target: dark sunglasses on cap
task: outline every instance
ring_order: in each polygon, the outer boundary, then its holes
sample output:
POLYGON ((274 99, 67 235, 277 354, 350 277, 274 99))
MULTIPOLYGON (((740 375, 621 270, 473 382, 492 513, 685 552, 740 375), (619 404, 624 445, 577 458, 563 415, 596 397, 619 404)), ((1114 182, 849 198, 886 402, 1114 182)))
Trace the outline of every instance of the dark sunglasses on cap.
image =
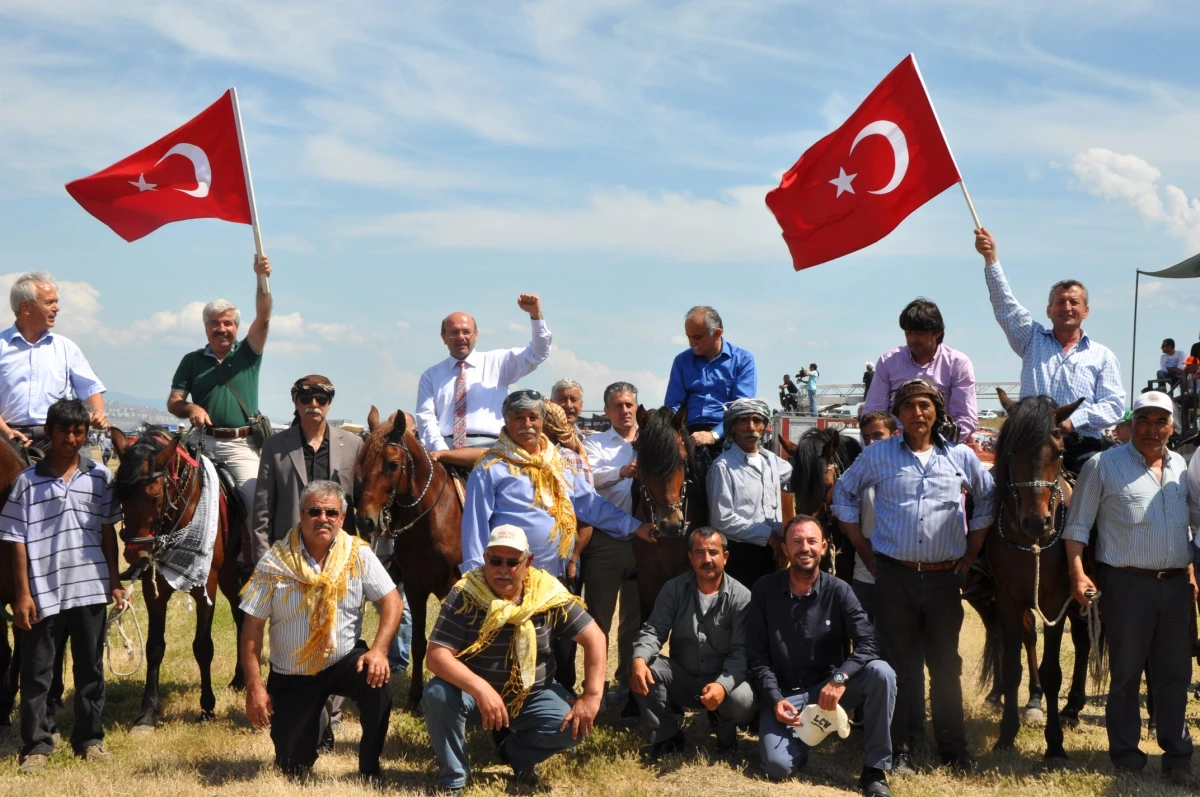
POLYGON ((341 514, 341 509, 335 509, 316 507, 310 507, 306 509, 307 515, 312 518, 318 518, 323 515, 331 519, 337 519, 341 514))
POLYGON ((513 558, 508 558, 496 556, 488 556, 486 560, 489 565, 493 567, 505 567, 509 569, 514 569, 522 564, 525 560, 525 556, 513 558))
POLYGON ((543 396, 538 391, 530 389, 524 389, 516 391, 509 395, 509 400, 516 398, 523 398, 535 401, 539 401, 543 400, 543 396))
POLYGON ((331 397, 326 391, 299 390, 294 395, 294 399, 302 404, 307 404, 314 399, 319 406, 325 406, 329 404, 331 397))

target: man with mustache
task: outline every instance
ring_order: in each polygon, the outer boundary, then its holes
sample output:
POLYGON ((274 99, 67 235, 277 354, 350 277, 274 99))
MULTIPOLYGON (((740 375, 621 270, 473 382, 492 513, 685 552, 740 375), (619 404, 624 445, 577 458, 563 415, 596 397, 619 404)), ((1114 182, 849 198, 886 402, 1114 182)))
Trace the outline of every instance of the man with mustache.
POLYGON ((1083 403, 1059 426, 1064 438, 1064 467, 1072 473, 1080 473, 1084 462, 1103 449, 1103 430, 1116 424, 1124 411, 1125 394, 1117 358, 1110 350, 1091 339, 1081 327, 1089 312, 1087 287, 1075 280, 1061 280, 1051 286, 1046 313, 1053 326, 1047 331, 1014 297, 999 263, 995 239, 985 228, 976 229, 975 247, 985 260, 984 274, 995 316, 1014 352, 1022 359, 1020 396, 1048 395, 1061 407, 1083 398, 1083 403))
POLYGON ((784 780, 806 764, 810 748, 796 736, 794 729, 802 725, 801 711, 814 702, 824 711, 862 707, 865 751, 859 786, 866 797, 892 797, 885 773, 893 767, 890 730, 896 698, 896 675, 881 656, 875 631, 849 585, 818 568, 828 546, 822 525, 813 517, 801 514, 790 519, 784 531, 784 547, 790 568, 761 578, 753 588, 748 616, 747 644, 751 677, 760 699, 759 746, 763 770, 770 780, 784 780), (846 657, 847 641, 853 641, 853 653, 846 657))
POLYGON ((511 385, 534 371, 550 355, 552 336, 545 323, 538 294, 521 294, 516 301, 520 309, 528 314, 532 324, 532 339, 526 347, 475 352, 478 332, 475 320, 464 312, 453 312, 441 321, 441 337, 451 356, 422 372, 418 385, 416 417, 419 436, 433 458, 448 466, 469 470, 497 439, 503 426, 501 407, 511 385))
POLYGON ((594 433, 590 430, 583 429, 578 426, 580 414, 583 409, 583 397, 582 384, 570 378, 564 378, 557 381, 551 388, 550 401, 563 409, 569 423, 576 427, 577 437, 586 438, 594 433))
POLYGON ((108 425, 103 396, 105 389, 79 348, 73 341, 53 331, 59 311, 58 289, 50 274, 43 272, 31 272, 20 275, 10 288, 10 304, 15 317, 13 326, 0 333, 0 435, 20 447, 33 446, 40 455, 50 451, 50 440, 45 431, 48 409, 56 401, 67 397, 72 392, 88 407, 91 428, 105 430, 108 425))
POLYGON ((769 451, 760 447, 759 443, 770 417, 769 407, 760 399, 744 398, 733 401, 724 413, 723 425, 734 441, 733 445, 717 458, 708 474, 707 487, 711 524, 725 534, 729 541, 729 575, 750 588, 761 576, 776 570, 774 551, 779 550, 782 515, 780 490, 789 483, 792 472, 791 464, 769 451))
MULTIPOLYGON (((212 301, 203 308, 202 316, 208 343, 204 348, 190 352, 183 357, 173 377, 167 407, 172 414, 205 431, 207 454, 227 467, 237 486, 244 515, 236 538, 239 548, 244 537, 248 539, 252 529, 255 483, 260 464, 259 451, 263 441, 256 441, 253 436, 252 418, 259 415, 258 392, 260 367, 268 333, 273 302, 272 295, 264 290, 264 277, 269 277, 272 271, 268 258, 256 255, 253 269, 256 281, 256 315, 245 337, 239 341, 237 337, 242 315, 235 305, 223 299, 212 301)), ((240 551, 240 561, 250 566, 249 551, 240 551)))
POLYGON ((724 572, 729 556, 725 535, 713 527, 698 527, 688 535, 690 571, 665 583, 651 612, 634 645, 630 686, 641 708, 643 731, 650 745, 649 759, 656 759, 663 753, 683 750, 684 735, 671 704, 716 712, 717 751, 737 753, 737 726, 751 721, 755 706, 754 694, 747 680, 746 620, 750 591, 724 572), (661 650, 669 642, 671 653, 669 657, 661 650))
POLYGON ((355 701, 362 728, 358 762, 360 775, 376 780, 380 777, 380 756, 387 732, 392 700, 387 650, 400 618, 403 603, 391 579, 365 541, 342 530, 349 502, 337 481, 313 480, 304 487, 299 499, 300 521, 260 559, 241 597, 241 607, 246 614, 239 645, 240 659, 246 675, 246 716, 255 727, 270 726, 277 766, 288 776, 301 777, 310 772, 318 754, 319 726, 330 695, 343 695, 355 701), (374 601, 380 617, 377 633, 370 649, 361 638, 365 601, 374 601), (270 676, 264 688, 260 671, 264 630, 269 634, 270 676))
POLYGON ((902 426, 902 434, 871 443, 846 471, 834 487, 832 510, 875 580, 876 616, 885 657, 897 674, 897 698, 892 724, 893 771, 898 774, 914 774, 909 735, 910 702, 919 699, 918 683, 925 675, 915 664, 914 646, 920 646, 930 672, 930 696, 933 730, 941 763, 959 772, 972 772, 975 766, 968 750, 962 698, 959 638, 963 617, 961 590, 966 574, 977 557, 994 517, 993 481, 970 447, 948 442, 935 431, 947 418, 942 392, 928 381, 917 379, 899 386, 891 410, 902 426), (861 532, 861 508, 865 495, 874 487, 875 528, 869 541, 861 532), (965 516, 964 493, 974 498, 974 512, 969 524, 965 516))

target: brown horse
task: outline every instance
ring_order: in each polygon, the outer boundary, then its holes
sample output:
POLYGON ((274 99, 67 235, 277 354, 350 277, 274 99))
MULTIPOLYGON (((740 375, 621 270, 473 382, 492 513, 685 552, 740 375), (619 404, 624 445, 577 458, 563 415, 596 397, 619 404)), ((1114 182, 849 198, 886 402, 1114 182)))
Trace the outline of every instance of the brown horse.
POLYGON ((1032 641, 1025 618, 1030 610, 1043 616, 1044 653, 1038 672, 1040 684, 1046 696, 1045 758, 1053 765, 1066 759, 1058 697, 1062 681, 1060 654, 1065 618, 1069 616, 1076 650, 1076 667, 1068 707, 1077 712, 1082 705, 1090 643, 1084 622, 1071 598, 1066 552, 1060 538, 1071 493, 1062 465, 1063 441, 1057 425, 1077 408, 1081 401, 1059 408, 1046 396, 1034 396, 1015 403, 1007 402, 1008 416, 997 441, 993 475, 997 500, 996 526, 986 539, 984 552, 994 583, 998 628, 990 623, 988 647, 994 649, 998 630, 1002 656, 1000 671, 1004 694, 1004 709, 996 749, 1013 749, 1019 725, 1017 696, 1020 679, 1022 647, 1032 641))
POLYGON ((355 474, 363 488, 355 506, 359 532, 369 538, 385 533, 395 539, 391 576, 402 582, 413 620, 412 671, 407 710, 416 711, 422 698, 428 597, 434 595, 443 600, 458 578, 462 555, 461 534, 462 508, 455 484, 443 464, 433 460, 415 433, 415 420, 400 410, 381 424, 378 410, 372 405, 368 418, 369 434, 356 461, 355 474))
MULTIPOLYGON (((114 487, 125 517, 120 537, 125 542, 124 556, 141 580, 141 589, 149 620, 146 647, 146 680, 141 709, 131 732, 152 732, 160 710, 159 677, 166 646, 165 629, 168 601, 174 590, 155 568, 155 561, 171 547, 170 534, 189 525, 200 503, 204 478, 202 465, 180 448, 180 439, 160 429, 149 429, 132 444, 118 428, 109 429, 120 462, 114 487)), ((225 556, 232 545, 230 523, 221 512, 218 518, 218 529, 206 584, 191 591, 196 607, 196 628, 192 648, 201 676, 201 720, 214 720, 215 698, 211 681, 211 664, 213 656, 212 625, 218 587, 230 603, 239 638, 243 616, 238 604, 241 583, 235 555, 225 556)), ((230 686, 240 690, 245 683, 239 662, 230 686)))
POLYGON ((651 543, 635 537, 632 542, 636 560, 641 615, 643 619, 649 616, 659 593, 666 581, 689 570, 686 535, 691 528, 708 525, 709 515, 705 485, 698 468, 690 435, 686 427, 686 406, 675 411, 668 407, 647 411, 640 404, 637 411, 638 437, 634 445, 637 455, 637 472, 632 488, 635 518, 655 525, 656 542, 651 543))
MULTIPOLYGON (((19 648, 18 633, 14 626, 14 644, 10 647, 8 639, 8 620, 6 614, 0 621, 0 726, 11 725, 11 716, 18 687, 19 665, 19 648)), ((0 509, 6 503, 10 489, 18 476, 27 466, 25 459, 7 439, 0 442, 0 509)), ((0 607, 12 604, 15 598, 14 589, 11 544, 0 544, 0 607)), ((55 680, 61 682, 61 667, 55 680)))

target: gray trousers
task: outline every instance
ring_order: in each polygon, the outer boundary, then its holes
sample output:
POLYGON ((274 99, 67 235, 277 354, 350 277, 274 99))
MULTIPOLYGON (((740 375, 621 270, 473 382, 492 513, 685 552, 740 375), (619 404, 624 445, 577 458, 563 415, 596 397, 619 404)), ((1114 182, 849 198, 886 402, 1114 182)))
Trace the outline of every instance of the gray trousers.
POLYGON ((640 607, 636 574, 636 563, 631 540, 618 540, 597 528, 582 555, 582 570, 583 596, 589 613, 609 640, 619 596, 620 600, 620 615, 617 622, 618 665, 615 675, 616 681, 621 689, 627 688, 631 665, 633 645, 640 627, 640 607))
MULTIPOLYGON (((884 660, 874 660, 848 681, 839 704, 848 712, 863 705, 865 738, 863 766, 891 770, 892 753, 891 728, 897 690, 895 673, 884 660)), ((810 747, 799 739, 792 727, 781 723, 775 718, 775 706, 763 704, 760 709, 759 740, 760 758, 764 773, 770 780, 784 780, 806 764, 810 747)), ((786 699, 800 712, 810 703, 818 703, 823 684, 809 691, 786 695, 786 699)))
POLYGON ((1101 565, 1101 610, 1108 638, 1111 678, 1105 713, 1110 758, 1114 766, 1144 767, 1148 756, 1139 749, 1141 732, 1140 689, 1143 667, 1148 662, 1154 701, 1158 744, 1163 751, 1162 766, 1164 772, 1190 763, 1193 747, 1185 715, 1192 669, 1189 624, 1192 607, 1190 584, 1185 576, 1160 580, 1101 565))
MULTIPOLYGON (((642 712, 644 735, 651 744, 667 740, 681 732, 679 719, 669 705, 673 701, 682 707, 703 709, 699 696, 706 685, 715 681, 720 673, 704 676, 692 675, 667 657, 659 655, 648 663, 655 681, 646 697, 633 693, 642 712)), ((733 746, 737 740, 736 726, 749 723, 753 717, 756 703, 752 689, 748 682, 743 682, 729 692, 717 710, 717 739, 722 746, 733 746)))

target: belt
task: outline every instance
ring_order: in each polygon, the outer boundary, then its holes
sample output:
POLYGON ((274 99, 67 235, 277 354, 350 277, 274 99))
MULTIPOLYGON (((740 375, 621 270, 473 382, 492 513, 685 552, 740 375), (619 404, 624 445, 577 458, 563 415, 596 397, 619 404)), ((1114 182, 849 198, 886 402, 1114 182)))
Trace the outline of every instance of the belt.
POLYGON ((907 567, 922 572, 941 572, 952 570, 957 564, 959 560, 951 560, 940 562, 930 563, 900 560, 880 554, 876 554, 877 559, 907 567))
POLYGON ((1176 568, 1161 570, 1156 570, 1133 567, 1113 567, 1113 569, 1141 576, 1154 578, 1160 580, 1171 579, 1185 575, 1187 571, 1186 568, 1176 568))
POLYGON ((205 430, 204 434, 215 439, 236 439, 249 437, 252 432, 250 426, 245 427, 231 428, 209 428, 205 430))

